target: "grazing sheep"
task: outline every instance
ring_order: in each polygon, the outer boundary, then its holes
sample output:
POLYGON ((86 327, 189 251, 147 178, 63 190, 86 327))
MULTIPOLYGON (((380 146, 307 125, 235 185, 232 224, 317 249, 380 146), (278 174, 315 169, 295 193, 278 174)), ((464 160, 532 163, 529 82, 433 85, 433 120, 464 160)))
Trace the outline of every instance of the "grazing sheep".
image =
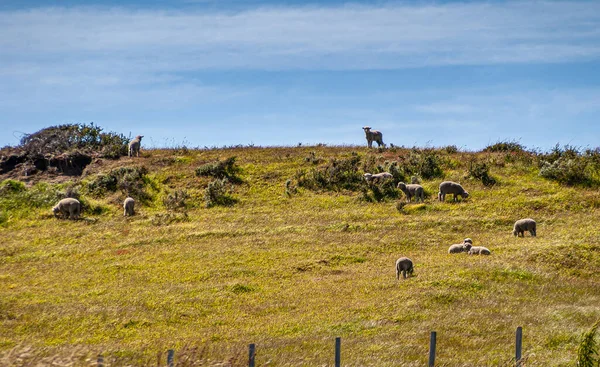
POLYGON ((124 216, 133 216, 134 214, 134 208, 135 202, 133 198, 129 197, 127 197, 124 201, 123 208, 124 206, 124 216))
POLYGON ((373 174, 369 173, 365 173, 363 176, 368 183, 373 182, 377 182, 378 184, 380 180, 384 181, 389 179, 393 179, 393 175, 391 173, 387 172, 383 172, 381 173, 373 174))
POLYGON ((135 156, 133 155, 135 154, 138 158, 139 156, 139 152, 141 144, 141 139, 144 137, 139 135, 130 141, 129 146, 129 157, 135 156))
POLYGON ((525 237, 525 231, 529 231, 529 233, 533 237, 537 236, 535 231, 537 224, 536 226, 535 220, 534 220, 530 218, 526 218, 524 219, 519 219, 519 220, 515 222, 515 226, 513 228, 513 235, 523 237, 525 237))
POLYGON ((66 216, 69 219, 76 219, 79 217, 81 210, 81 206, 80 202, 76 199, 72 198, 66 198, 59 201, 52 209, 54 216, 58 218, 66 216))
POLYGON ((467 252, 471 249, 472 245, 472 241, 470 238, 466 238, 463 242, 462 244, 455 244, 450 246, 447 253, 451 254, 456 253, 467 252))
POLYGON ((377 142, 378 146, 378 147, 383 146, 385 147, 385 143, 384 145, 382 138, 382 133, 379 131, 375 130, 371 130, 371 127, 367 126, 366 126, 362 128, 365 131, 366 137, 368 143, 368 147, 370 148, 372 147, 372 143, 373 141, 377 142))
POLYGON ((396 186, 402 191, 403 191, 406 196, 407 200, 409 203, 414 195, 416 202, 419 202, 419 199, 422 203, 424 200, 424 190, 422 186, 417 184, 408 184, 408 185, 402 182, 401 182, 396 186))
POLYGON ((413 264, 412 260, 406 257, 400 257, 396 262, 396 276, 398 280, 401 272, 403 276, 403 278, 407 278, 407 275, 409 275, 413 273, 413 264))
POLYGON ((460 184, 454 182, 448 181, 444 181, 439 185, 439 189, 438 196, 439 201, 445 201, 446 194, 453 194, 453 201, 457 201, 457 196, 461 196, 461 198, 468 198, 469 194, 460 184))
POLYGON ((490 250, 485 247, 477 246, 473 246, 468 250, 468 254, 471 255, 489 255, 491 254, 490 250))

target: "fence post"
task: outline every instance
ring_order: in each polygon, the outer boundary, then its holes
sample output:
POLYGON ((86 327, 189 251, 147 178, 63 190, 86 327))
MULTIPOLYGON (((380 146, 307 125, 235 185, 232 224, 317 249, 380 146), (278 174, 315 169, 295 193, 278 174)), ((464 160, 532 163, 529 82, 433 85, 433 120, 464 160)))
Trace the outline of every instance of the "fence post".
POLYGON ((515 355, 516 367, 521 367, 522 349, 522 328, 520 325, 516 330, 516 346, 515 355))
POLYGON ((436 344, 436 332, 432 331, 430 335, 429 359, 428 367, 434 367, 435 365, 436 344))
POLYGON ((100 353, 97 357, 97 367, 104 367, 104 360, 102 355, 100 353))
POLYGON ((341 337, 336 337, 335 342, 335 367, 340 367, 341 365, 341 337))
POLYGON ((167 352, 167 366, 169 367, 173 367, 174 365, 174 351, 173 349, 169 349, 167 352))
POLYGON ((250 367, 254 367, 255 365, 255 344, 249 344, 249 359, 248 366, 250 367))

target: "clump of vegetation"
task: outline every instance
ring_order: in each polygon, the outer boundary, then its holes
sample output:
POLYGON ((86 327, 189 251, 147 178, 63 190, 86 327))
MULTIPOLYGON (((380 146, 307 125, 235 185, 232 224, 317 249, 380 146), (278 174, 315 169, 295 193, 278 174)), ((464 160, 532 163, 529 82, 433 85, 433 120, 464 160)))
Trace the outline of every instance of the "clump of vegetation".
POLYGON ((453 154, 458 153, 459 150, 457 146, 455 145, 449 145, 443 148, 448 154, 453 154))
POLYGON ((479 162, 475 160, 470 160, 468 167, 468 176, 481 181, 485 186, 494 186, 497 182, 495 178, 489 175, 489 167, 487 163, 483 162, 479 162))
POLYGON ((323 159, 319 157, 316 156, 316 152, 312 151, 311 151, 307 157, 305 157, 305 161, 312 164, 317 165, 323 162, 323 159))
POLYGON ((359 171, 359 165, 361 160, 358 155, 352 155, 347 158, 333 158, 326 166, 313 169, 307 172, 303 170, 297 172, 296 177, 299 186, 314 190, 326 190, 337 191, 343 189, 354 191, 358 189, 363 181, 362 175, 359 171))
POLYGON ((482 151, 487 152, 520 152, 525 151, 525 147, 516 141, 512 140, 507 140, 505 141, 499 141, 496 143, 488 146, 482 151))
POLYGON ((207 187, 204 191, 204 198, 207 209, 214 206, 230 206, 236 203, 238 199, 236 199, 230 195, 231 189, 231 185, 226 177, 222 179, 216 179, 210 182, 207 187))
POLYGON ((393 180, 383 181, 381 184, 364 184, 361 188, 362 195, 362 199, 369 202, 379 202, 383 201, 388 198, 394 199, 399 197, 399 190, 396 189, 395 184, 393 180))
POLYGON ((101 196, 109 192, 114 192, 118 190, 128 196, 141 199, 146 199, 148 195, 145 191, 146 177, 148 170, 144 167, 122 167, 112 170, 106 174, 98 174, 92 181, 88 182, 87 187, 88 192, 96 196, 101 196))
POLYGON ((176 190, 167 194, 167 196, 163 198, 163 205, 169 210, 178 210, 186 208, 186 202, 189 198, 189 195, 186 190, 180 189, 181 190, 176 190))
POLYGON ((285 183, 285 195, 288 197, 290 197, 297 193, 297 189, 296 186, 294 186, 291 179, 287 179, 285 183))
POLYGON ((600 175, 600 153, 596 150, 587 150, 582 154, 577 148, 567 145, 562 148, 557 144, 550 153, 544 155, 540 155, 539 159, 540 171, 539 176, 567 185, 572 185, 595 186, 600 183, 598 179, 600 175))
POLYGON ((236 163, 236 157, 234 156, 221 161, 213 162, 205 164, 197 168, 195 172, 197 176, 213 177, 217 179, 226 179, 232 183, 240 183, 243 181, 237 175, 240 171, 239 167, 236 163))
POLYGON ((416 175, 424 179, 431 179, 441 177, 443 177, 442 160, 438 154, 432 149, 423 149, 421 150, 414 148, 409 151, 407 155, 400 156, 399 164, 402 168, 404 175, 408 177, 416 175))
POLYGON ((583 337, 577 351, 577 366, 582 367, 596 367, 600 366, 600 357, 598 353, 598 343, 595 339, 597 331, 600 326, 600 319, 592 327, 589 331, 583 334, 583 337))

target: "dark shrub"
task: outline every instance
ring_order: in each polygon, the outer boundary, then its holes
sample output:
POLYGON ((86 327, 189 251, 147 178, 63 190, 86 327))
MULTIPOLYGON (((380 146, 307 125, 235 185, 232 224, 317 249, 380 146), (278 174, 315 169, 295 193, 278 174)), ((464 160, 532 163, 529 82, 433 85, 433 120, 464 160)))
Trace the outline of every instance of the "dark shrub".
POLYGON ((489 175, 489 167, 487 163, 483 162, 478 162, 474 160, 469 162, 468 173, 469 177, 479 180, 486 186, 492 186, 496 184, 496 179, 489 175))
POLYGON ((235 164, 236 158, 235 156, 221 161, 214 162, 205 164, 197 168, 195 172, 197 176, 201 176, 212 177, 219 179, 223 179, 227 178, 229 182, 234 183, 241 183, 242 181, 237 175, 240 171, 239 166, 235 164))
POLYGON ((339 159, 333 158, 330 163, 323 167, 311 169, 309 172, 303 171, 297 172, 296 177, 299 186, 314 190, 324 189, 325 190, 338 190, 342 189, 351 190, 357 190, 363 181, 362 174, 358 171, 360 160, 359 155, 352 155, 351 157, 339 159))
POLYGON ((204 192, 204 197, 207 209, 208 208, 219 205, 222 206, 230 206, 236 203, 238 199, 232 198, 229 194, 231 190, 231 185, 226 177, 222 179, 216 179, 210 182, 204 192))
POLYGON ((424 179, 431 179, 443 176, 442 161, 438 154, 434 150, 430 149, 419 150, 414 147, 407 155, 398 157, 400 158, 399 164, 402 169, 405 176, 409 177, 413 175, 416 175, 424 179))
POLYGON ((520 152, 525 151, 525 147, 517 142, 513 140, 514 141, 499 141, 492 145, 486 147, 483 151, 486 152, 520 152))
POLYGON ((169 210, 175 210, 182 209, 186 208, 186 200, 190 198, 186 190, 176 190, 176 191, 168 193, 166 197, 163 200, 163 205, 169 210))
POLYGON ((87 191, 96 196, 101 196, 108 192, 114 192, 119 190, 128 196, 141 199, 147 199, 147 195, 144 190, 146 180, 145 179, 148 172, 145 167, 122 167, 112 170, 106 174, 100 174, 87 184, 87 191))

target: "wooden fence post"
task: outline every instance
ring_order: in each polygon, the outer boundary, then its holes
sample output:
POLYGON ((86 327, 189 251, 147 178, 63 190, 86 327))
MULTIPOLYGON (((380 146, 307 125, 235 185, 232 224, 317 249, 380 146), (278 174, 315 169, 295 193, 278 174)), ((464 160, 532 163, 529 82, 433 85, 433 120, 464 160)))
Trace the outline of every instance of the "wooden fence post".
POLYGON ((255 365, 255 344, 250 344, 249 347, 249 359, 248 366, 250 367, 254 367, 255 365))
POLYGON ((104 367, 104 360, 102 355, 100 353, 97 357, 97 367, 104 367))
POLYGON ((340 367, 341 365, 341 339, 340 337, 336 337, 335 342, 335 367, 340 367))
POLYGON ((516 340, 515 359, 516 367, 521 367, 522 351, 522 327, 518 326, 516 330, 516 340))
POLYGON ((169 367, 173 367, 174 365, 174 351, 173 349, 169 349, 167 352, 167 366, 169 367))
POLYGON ((430 335, 429 359, 428 367, 434 367, 435 365, 436 344, 436 332, 432 331, 430 335))

